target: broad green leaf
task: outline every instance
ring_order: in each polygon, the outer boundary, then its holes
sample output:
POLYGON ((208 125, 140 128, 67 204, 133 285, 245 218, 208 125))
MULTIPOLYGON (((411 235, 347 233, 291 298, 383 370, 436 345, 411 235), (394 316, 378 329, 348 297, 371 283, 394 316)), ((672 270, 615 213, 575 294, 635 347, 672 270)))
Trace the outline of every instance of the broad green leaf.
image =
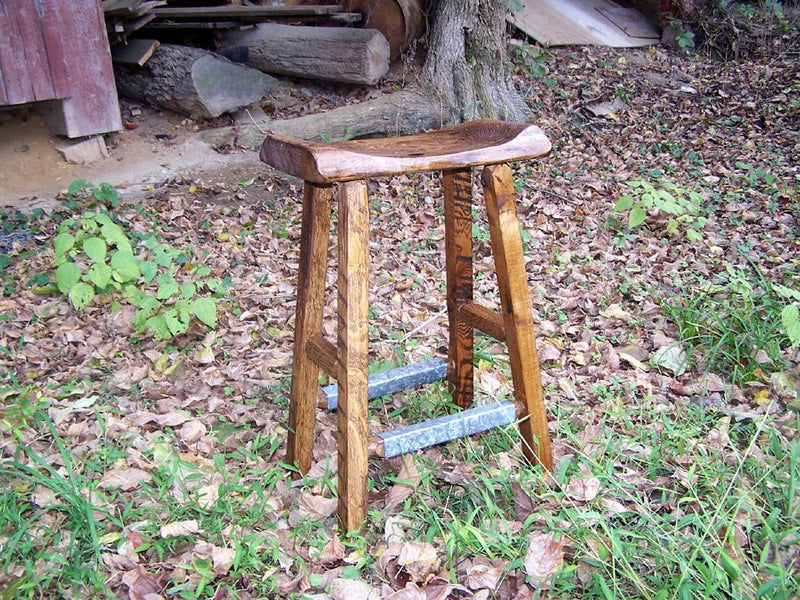
POLYGON ((188 282, 182 286, 181 292, 183 299, 188 300, 192 299, 196 293, 196 287, 194 283, 188 282))
POLYGON ((646 212, 642 206, 634 206, 631 210, 629 217, 629 228, 633 229, 641 225, 645 221, 646 217, 646 212))
POLYGON ((152 332, 155 339, 158 340, 167 340, 172 337, 164 316, 160 315, 156 315, 147 319, 147 327, 152 332))
POLYGON ((113 254, 111 260, 111 267, 113 270, 113 276, 116 281, 123 282, 132 281, 138 279, 141 275, 139 265, 139 261, 131 253, 120 250, 113 254))
POLYGON ((95 292, 93 286, 83 282, 79 282, 70 289, 69 298, 74 308, 80 311, 88 305, 95 296, 95 292))
POLYGON ((112 270, 106 263, 96 263, 88 270, 87 277, 97 288, 102 289, 107 287, 111 281, 112 274, 112 270))
POLYGON ((783 308, 781 312, 781 321, 790 341, 792 347, 796 347, 800 346, 800 310, 796 304, 790 304, 783 308))
POLYGON ((120 252, 132 254, 132 247, 127 237, 124 232, 119 226, 112 222, 109 222, 101 227, 101 234, 107 242, 114 244, 120 252))
POLYGON ((56 270, 55 274, 57 288, 64 294, 69 294, 70 290, 80 281, 82 273, 80 267, 74 263, 70 262, 67 262, 60 265, 56 270))
POLYGON ((702 240, 704 236, 700 232, 692 228, 688 228, 686 231, 686 237, 688 241, 693 242, 698 242, 702 240))
POLYGON ((69 233, 61 233, 55 238, 54 243, 55 256, 58 257, 67 253, 75 246, 75 237, 69 233))
POLYGON ((772 288, 782 296, 786 298, 790 298, 796 300, 800 300, 800 290, 796 290, 780 284, 773 283, 772 288))
POLYGON ((101 212, 94 215, 94 218, 99 224, 104 225, 110 224, 111 225, 115 225, 112 219, 106 214, 101 212))
POLYGON ((620 197, 614 207, 614 211, 618 212, 627 210, 631 208, 634 203, 634 198, 629 195, 625 195, 620 197))
POLYGON ((160 300, 167 300, 180 292, 180 287, 172 275, 166 273, 159 276, 156 280, 159 286, 155 297, 160 300))
POLYGON ((175 336, 185 333, 188 329, 190 320, 187 316, 174 308, 172 308, 165 313, 165 321, 172 335, 175 336))
POLYGON ((140 263, 140 269, 145 282, 145 284, 149 285, 155 277, 158 271, 158 266, 155 262, 151 261, 144 261, 140 263))
POLYGON ((89 237, 83 243, 83 250, 91 259, 97 263, 104 263, 107 253, 107 245, 103 239, 96 237, 89 237))
POLYGON ((197 318, 212 329, 216 327, 217 317, 217 308, 216 301, 212 298, 205 297, 207 298, 198 298, 194 304, 194 313, 197 318))

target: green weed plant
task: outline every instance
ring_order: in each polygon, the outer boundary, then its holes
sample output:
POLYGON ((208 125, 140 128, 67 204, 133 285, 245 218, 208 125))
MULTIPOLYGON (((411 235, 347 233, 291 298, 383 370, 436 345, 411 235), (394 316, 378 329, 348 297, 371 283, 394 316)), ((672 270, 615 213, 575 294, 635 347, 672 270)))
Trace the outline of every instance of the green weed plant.
MULTIPOLYGON (((210 277, 211 269, 201 265, 191 249, 178 250, 162 243, 153 233, 134 245, 128 232, 128 225, 115 219, 111 212, 100 207, 96 210, 83 212, 80 216, 67 218, 60 223, 54 242, 55 259, 53 276, 57 290, 67 296, 75 309, 81 311, 91 304, 97 296, 120 297, 137 308, 135 323, 139 333, 145 331, 158 340, 165 340, 186 333, 194 317, 211 329, 216 328, 218 298, 225 290, 220 280, 210 277)), ((68 197, 71 201, 79 191, 85 191, 86 187, 77 187, 68 197)), ((89 190, 105 190, 105 186, 93 187, 89 190)))
POLYGON ((633 230, 641 226, 653 212, 657 216, 664 214, 668 215, 666 229, 669 234, 678 235, 682 233, 692 243, 702 239, 702 230, 708 220, 700 214, 703 198, 699 193, 678 186, 672 183, 657 178, 654 182, 639 180, 625 182, 631 191, 619 198, 614 207, 614 212, 628 212, 628 227, 633 230))

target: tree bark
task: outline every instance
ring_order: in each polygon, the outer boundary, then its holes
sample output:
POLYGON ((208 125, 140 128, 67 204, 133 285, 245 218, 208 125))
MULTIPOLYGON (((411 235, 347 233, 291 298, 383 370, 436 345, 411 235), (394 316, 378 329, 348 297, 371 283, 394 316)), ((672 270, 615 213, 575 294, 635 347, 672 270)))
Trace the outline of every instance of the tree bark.
POLYGON ((268 73, 312 79, 316 79, 358 84, 373 85, 388 73, 390 50, 388 41, 379 31, 367 29, 297 26, 263 23, 252 29, 230 33, 224 36, 221 50, 233 46, 245 46, 248 50, 247 65, 268 73))
POLYGON ((506 3, 493 0, 439 0, 433 4, 433 26, 430 33, 428 53, 422 74, 423 81, 440 97, 442 105, 450 108, 452 121, 465 121, 480 118, 494 118, 512 121, 528 121, 533 114, 516 91, 509 78, 506 36, 506 3))
POLYGON ((164 44, 160 46, 143 67, 119 65, 116 71, 116 80, 119 93, 124 96, 173 110, 193 117, 212 118, 256 102, 277 87, 277 80, 257 70, 233 63, 222 57, 202 49, 164 44))

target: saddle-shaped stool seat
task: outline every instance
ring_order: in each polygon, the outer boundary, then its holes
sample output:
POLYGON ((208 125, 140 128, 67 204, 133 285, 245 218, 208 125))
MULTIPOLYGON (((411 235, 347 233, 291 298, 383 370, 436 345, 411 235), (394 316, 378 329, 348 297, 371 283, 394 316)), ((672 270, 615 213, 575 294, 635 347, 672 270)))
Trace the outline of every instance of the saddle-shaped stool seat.
MULTIPOLYGON (((326 143, 316 143, 269 134, 261 149, 261 161, 304 180, 301 241, 291 387, 287 460, 305 474, 311 465, 320 369, 336 380, 339 516, 345 530, 358 529, 366 517, 368 457, 371 445, 384 457, 456 436, 448 433, 470 434, 495 425, 519 419, 523 451, 528 460, 552 469, 551 448, 535 343, 533 322, 511 171, 506 163, 542 157, 552 145, 537 126, 490 120, 480 120, 420 135, 326 143), (514 405, 466 410, 433 425, 429 422, 403 435, 386 435, 375 445, 368 427, 368 399, 383 389, 368 378, 369 206, 366 178, 424 171, 442 171, 444 205, 446 279, 449 338, 446 374, 455 405, 467 409, 473 404, 473 337, 475 328, 507 344, 514 388, 514 405), (473 301, 472 230, 472 170, 480 165, 501 309, 499 313, 473 301), (334 182, 338 184, 338 210, 337 339, 335 343, 322 336, 324 296, 334 182)), ((392 378, 416 384, 429 378, 411 372, 392 378)), ((423 369, 427 373, 438 371, 434 364, 423 369)))

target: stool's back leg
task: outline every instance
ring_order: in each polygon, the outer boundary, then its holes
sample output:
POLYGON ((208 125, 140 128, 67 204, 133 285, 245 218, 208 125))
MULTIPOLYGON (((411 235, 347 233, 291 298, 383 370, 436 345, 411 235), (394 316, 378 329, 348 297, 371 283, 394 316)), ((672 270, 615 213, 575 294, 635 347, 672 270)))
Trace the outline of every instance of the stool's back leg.
POLYGON ((369 209, 367 189, 364 181, 340 183, 338 239, 339 268, 338 273, 338 361, 339 365, 338 388, 338 441, 339 515, 343 528, 347 531, 357 530, 366 518, 369 431, 368 424, 368 339, 369 247, 368 239, 369 223, 369 209))
POLYGON ((323 315, 325 278, 329 245, 332 186, 320 186, 307 182, 304 184, 301 240, 296 311, 295 336, 293 351, 292 378, 289 418, 289 432, 287 442, 287 463, 296 465, 303 474, 311 467, 319 373, 319 368, 308 357, 306 346, 308 340, 321 335, 323 315))
POLYGON ((472 199, 471 168, 458 170, 444 171, 442 175, 443 182, 445 225, 445 246, 447 293, 447 303, 449 324, 448 379, 454 403, 463 408, 469 407, 472 403, 474 390, 473 333, 473 326, 458 314, 464 306, 473 301, 473 274, 472 217, 472 199))
POLYGON ((535 340, 530 299, 527 281, 511 171, 507 164, 484 167, 482 178, 491 238, 511 367, 516 400, 522 405, 529 416, 520 423, 524 451, 529 460, 541 463, 547 470, 552 470, 552 454, 535 340))

